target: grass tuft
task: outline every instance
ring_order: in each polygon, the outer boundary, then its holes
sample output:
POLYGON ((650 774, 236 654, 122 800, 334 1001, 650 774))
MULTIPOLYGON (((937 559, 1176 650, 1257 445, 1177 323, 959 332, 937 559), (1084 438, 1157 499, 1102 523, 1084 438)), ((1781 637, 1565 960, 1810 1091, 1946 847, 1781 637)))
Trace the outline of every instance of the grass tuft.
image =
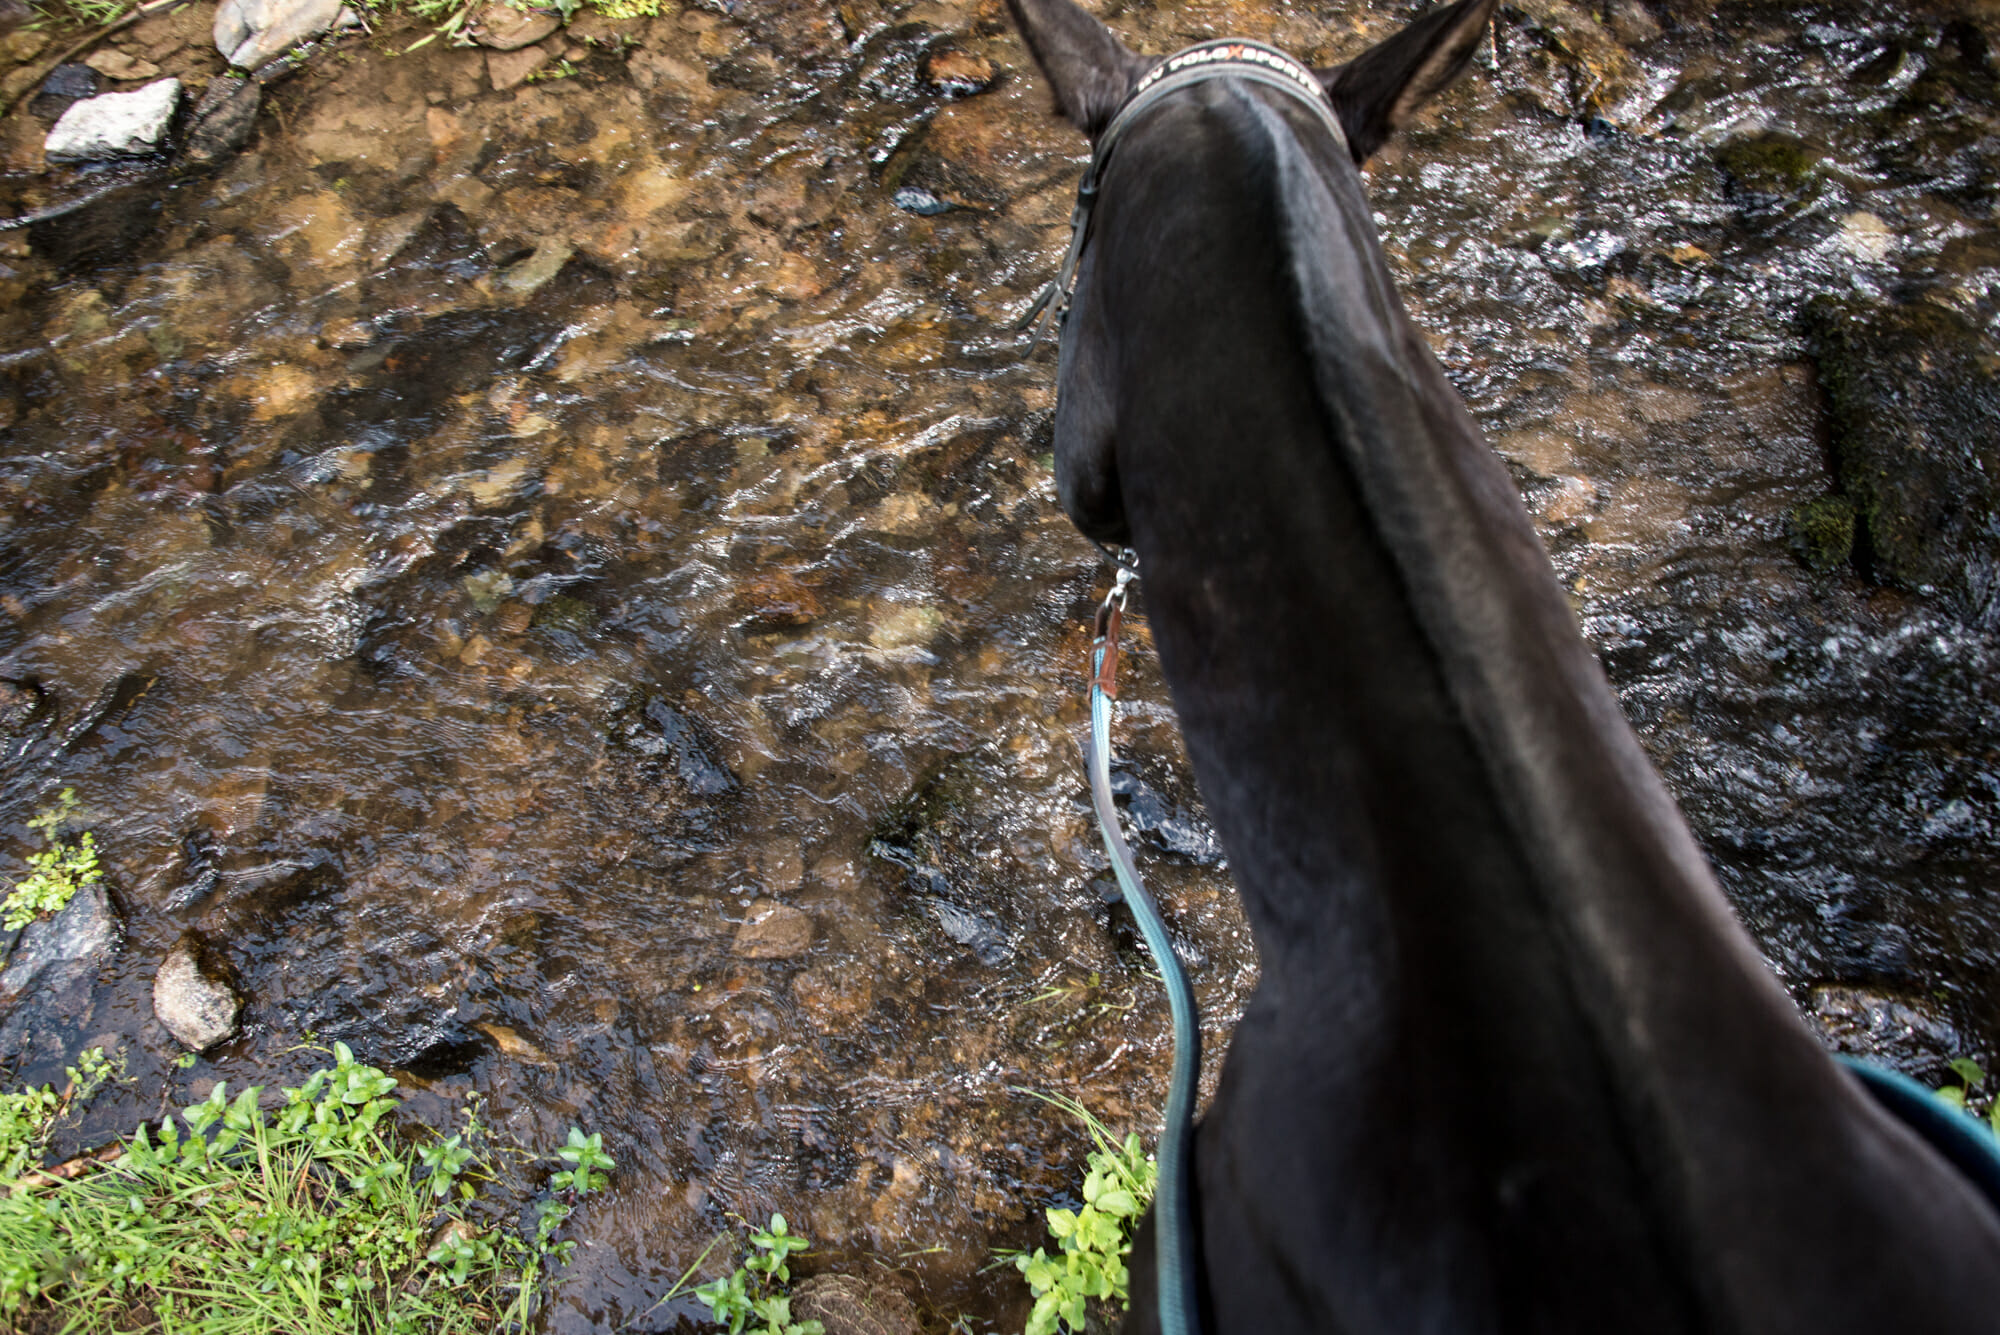
MULTIPOLYGON (((531 1236, 473 1221, 485 1131, 472 1107, 463 1132, 421 1146, 406 1143, 385 1125, 395 1081, 336 1043, 334 1065, 281 1092, 280 1105, 267 1112, 254 1085, 230 1098, 226 1083, 155 1130, 140 1126, 120 1156, 83 1175, 13 1171, 0 1206, 0 1320, 79 1333, 164 1329, 196 1335, 359 1332, 417 1335, 526 1330, 553 1267, 566 1262, 575 1243, 554 1238, 579 1198, 604 1188, 611 1163, 598 1137, 573 1130, 531 1236)), ((28 1143, 40 1148, 57 1107, 37 1093, 28 1143)))

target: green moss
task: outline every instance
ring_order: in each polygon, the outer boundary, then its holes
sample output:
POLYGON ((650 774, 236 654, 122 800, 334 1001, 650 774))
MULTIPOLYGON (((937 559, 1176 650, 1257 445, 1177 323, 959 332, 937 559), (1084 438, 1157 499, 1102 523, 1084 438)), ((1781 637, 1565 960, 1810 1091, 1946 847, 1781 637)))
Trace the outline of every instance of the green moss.
POLYGON ((1848 562, 1853 554, 1857 515, 1855 505, 1845 497, 1827 496, 1804 503, 1791 510, 1787 517, 1789 534, 1794 550, 1806 565, 1818 571, 1831 571, 1848 562))
POLYGON ((1761 195, 1795 196, 1802 193, 1813 181, 1822 156, 1820 152, 1796 137, 1778 132, 1768 132, 1730 142, 1717 152, 1717 163, 1739 189, 1761 195))

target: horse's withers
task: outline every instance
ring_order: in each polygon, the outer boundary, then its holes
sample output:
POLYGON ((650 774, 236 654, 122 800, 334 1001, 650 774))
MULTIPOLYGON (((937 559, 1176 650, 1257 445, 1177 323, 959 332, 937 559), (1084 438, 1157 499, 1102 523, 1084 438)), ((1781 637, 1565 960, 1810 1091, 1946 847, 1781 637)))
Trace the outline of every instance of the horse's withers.
MULTIPOLYGON (((1400 307, 1354 167, 1465 65, 1494 0, 1462 0, 1322 78, 1347 131, 1348 153, 1282 94, 1223 79, 1179 93, 1132 129, 1107 169, 1062 343, 1057 474, 1065 506, 1085 532, 1141 552, 1147 609, 1193 760, 1257 937, 1264 972, 1196 1144, 1208 1330, 1872 1331, 2000 1320, 2000 1223, 1947 1166, 1870 1103, 1807 1034, 1726 904, 1580 636, 1516 492, 1400 307)), ((1009 0, 1066 116, 1095 135, 1148 66, 1068 0, 1009 0)), ((1149 1325, 1145 1248, 1135 1251, 1135 1326, 1149 1325)))

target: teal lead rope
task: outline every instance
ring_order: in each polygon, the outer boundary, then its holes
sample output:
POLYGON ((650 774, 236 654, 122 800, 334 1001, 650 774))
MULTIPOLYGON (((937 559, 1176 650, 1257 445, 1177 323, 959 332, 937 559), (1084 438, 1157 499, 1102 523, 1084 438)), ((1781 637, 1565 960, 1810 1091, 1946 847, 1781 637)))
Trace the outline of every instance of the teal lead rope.
POLYGON ((1121 830, 1111 791, 1109 736, 1120 630, 1128 586, 1137 575, 1121 563, 1115 585, 1099 609, 1091 655, 1090 699, 1092 728, 1089 764, 1093 801, 1102 837, 1119 885, 1162 976, 1168 994, 1174 1039, 1174 1052, 1166 1112, 1158 1146, 1158 1181, 1154 1203, 1159 1311, 1162 1335, 1200 1335, 1194 1280, 1196 1272, 1190 1202, 1190 1152, 1200 1054, 1200 1034, 1193 991, 1155 903, 1143 885, 1121 830))

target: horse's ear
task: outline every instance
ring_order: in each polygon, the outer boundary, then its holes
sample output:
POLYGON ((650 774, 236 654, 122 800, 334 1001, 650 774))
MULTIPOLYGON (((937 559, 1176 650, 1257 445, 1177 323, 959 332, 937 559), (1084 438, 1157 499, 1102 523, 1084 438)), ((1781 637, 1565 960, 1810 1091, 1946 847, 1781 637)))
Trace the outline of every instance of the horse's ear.
POLYGON ((1344 65, 1317 72, 1347 131, 1352 154, 1357 164, 1364 162, 1426 102, 1460 76, 1486 32, 1498 0, 1459 0, 1453 4, 1437 6, 1396 34, 1344 65))
POLYGON ((1093 139, 1100 134, 1151 62, 1127 49, 1104 24, 1071 0, 1007 0, 1009 9, 1031 53, 1054 90, 1057 111, 1093 139))

